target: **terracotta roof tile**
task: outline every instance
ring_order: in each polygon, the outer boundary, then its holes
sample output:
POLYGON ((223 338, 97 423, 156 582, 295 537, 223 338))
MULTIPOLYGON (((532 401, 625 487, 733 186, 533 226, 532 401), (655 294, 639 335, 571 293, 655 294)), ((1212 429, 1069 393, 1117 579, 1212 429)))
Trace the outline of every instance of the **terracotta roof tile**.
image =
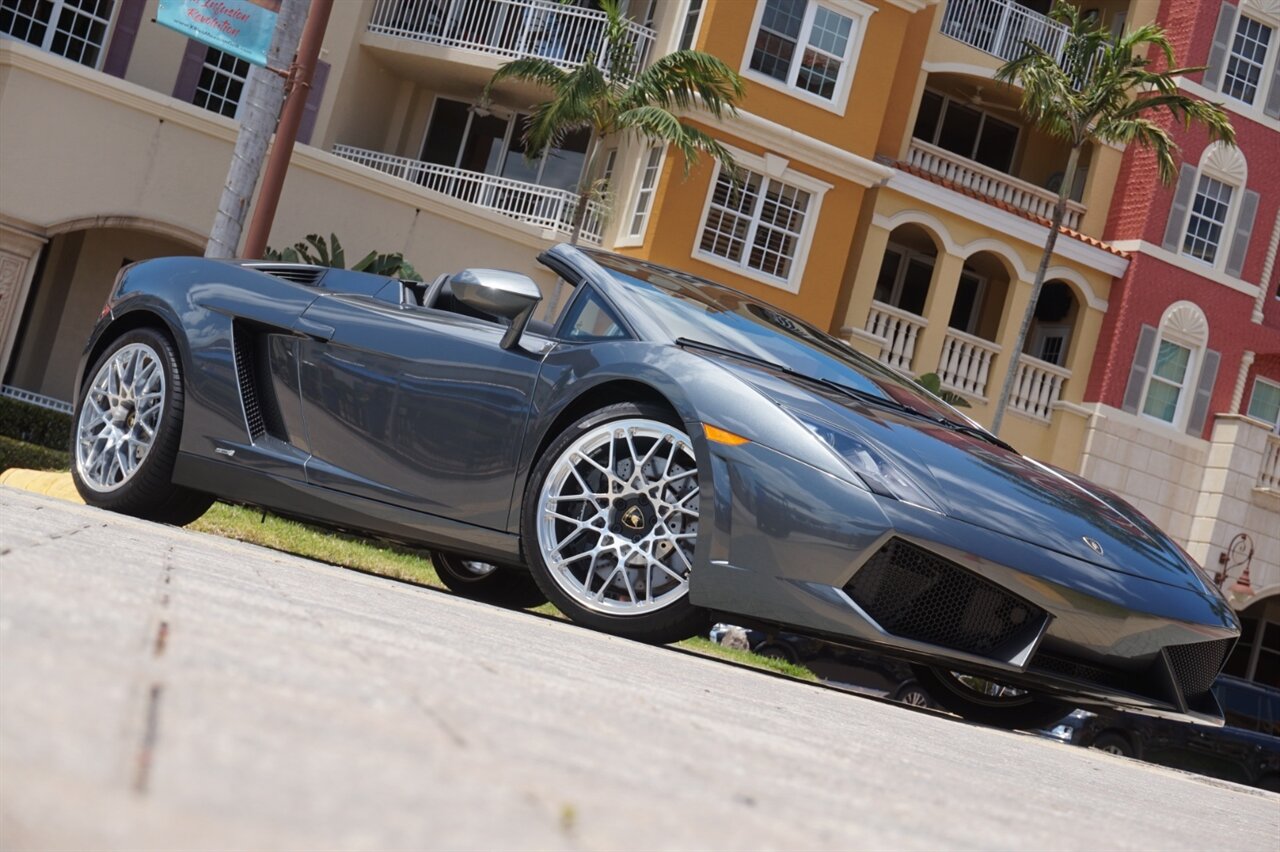
MULTIPOLYGON (((1051 220, 1028 212, 1008 203, 947 180, 903 161, 892 162, 894 167, 904 172, 939 185, 958 193, 979 200, 1017 216, 1037 223, 1047 228, 1051 226, 1051 220)), ((1059 233, 1120 257, 1128 258, 1129 254, 1116 248, 1101 240, 1066 227, 1062 226, 1059 233)))

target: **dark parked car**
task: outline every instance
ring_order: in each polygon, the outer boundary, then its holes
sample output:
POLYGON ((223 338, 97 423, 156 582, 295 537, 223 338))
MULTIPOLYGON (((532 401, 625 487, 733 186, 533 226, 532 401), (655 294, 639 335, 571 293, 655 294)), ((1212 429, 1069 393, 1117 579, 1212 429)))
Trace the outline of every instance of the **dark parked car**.
POLYGON ((1233 611, 1198 566, 1155 526, 1124 502, 1080 478, 1025 457, 920 386, 798 318, 707 280, 621 256, 561 245, 538 258, 572 290, 555 316, 533 323, 541 292, 526 275, 477 268, 440 276, 430 285, 319 267, 177 258, 149 260, 123 269, 87 345, 77 389, 73 476, 87 503, 155 520, 185 524, 218 497, 433 549, 448 583, 476 596, 540 591, 576 623, 643 641, 664 642, 705 632, 713 613, 732 621, 868 648, 910 663, 936 702, 971 719, 1020 727, 1048 724, 1072 704, 1137 706, 1217 724, 1222 717, 1209 689, 1240 629, 1233 611))
MULTIPOLYGON (((822 680, 832 684, 881 695, 912 706, 935 707, 936 703, 918 679, 914 669, 910 664, 868 651, 840 646, 809 637, 788 633, 769 634, 759 630, 745 630, 745 636, 749 649, 756 654, 804 666, 822 680)), ((709 635, 712 641, 721 642, 732 627, 728 625, 716 624, 709 635)))
POLYGON ((1231 676, 1220 676, 1211 688, 1225 712, 1225 726, 1216 728, 1116 711, 1077 712, 1053 729, 1068 735, 1061 737, 1077 744, 1278 792, 1280 788, 1280 690, 1231 676))

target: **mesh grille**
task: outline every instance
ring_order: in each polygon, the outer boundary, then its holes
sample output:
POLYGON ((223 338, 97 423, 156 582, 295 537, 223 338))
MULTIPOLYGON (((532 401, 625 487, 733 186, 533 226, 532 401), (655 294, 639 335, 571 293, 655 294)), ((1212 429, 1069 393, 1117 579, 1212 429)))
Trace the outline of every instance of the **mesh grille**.
POLYGON ((249 433, 252 439, 257 439, 267 432, 256 388, 256 383, 253 379, 253 352, 252 337, 244 330, 237 328, 234 337, 234 344, 236 368, 249 433))
POLYGON ((1189 697, 1199 695, 1208 691, 1221 670, 1233 640, 1224 639, 1213 641, 1167 646, 1165 650, 1177 682, 1184 695, 1189 697))
POLYGON ((950 561, 906 541, 894 538, 872 557, 844 587, 849 596, 885 630, 897 636, 983 656, 999 656, 1025 647, 1036 635, 1047 616, 1043 610, 950 561))

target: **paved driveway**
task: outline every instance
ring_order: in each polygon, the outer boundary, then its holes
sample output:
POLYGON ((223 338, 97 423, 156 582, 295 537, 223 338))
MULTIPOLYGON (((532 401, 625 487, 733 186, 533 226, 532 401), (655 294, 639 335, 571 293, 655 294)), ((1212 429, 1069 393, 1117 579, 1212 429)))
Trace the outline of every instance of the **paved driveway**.
POLYGON ((745 849, 972 848, 1272 849, 1280 842, 1280 797, 763 674, 256 548, 0 488, 0 846, 6 849, 120 847, 745 849))

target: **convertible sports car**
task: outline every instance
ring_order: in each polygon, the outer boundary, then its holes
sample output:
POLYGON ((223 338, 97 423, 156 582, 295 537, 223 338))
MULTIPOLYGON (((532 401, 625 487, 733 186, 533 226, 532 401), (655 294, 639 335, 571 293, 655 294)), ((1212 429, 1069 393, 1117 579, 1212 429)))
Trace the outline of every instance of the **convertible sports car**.
POLYGON ((88 343, 77 393, 74 478, 87 503, 178 525, 200 516, 214 496, 431 549, 443 578, 455 591, 527 602, 545 595, 576 623, 635 639, 662 643, 704 632, 710 618, 870 648, 912 664, 936 701, 970 719, 1017 727, 1048 724, 1072 705, 1104 704, 1221 725, 1211 686, 1240 630, 1235 615, 1197 565, 1134 508, 1083 480, 1025 457, 922 388, 803 321, 712 282, 624 257, 560 245, 539 256, 567 293, 541 323, 531 319, 543 297, 531 278, 510 272, 470 268, 427 284, 309 266, 164 257, 123 269, 88 343))

